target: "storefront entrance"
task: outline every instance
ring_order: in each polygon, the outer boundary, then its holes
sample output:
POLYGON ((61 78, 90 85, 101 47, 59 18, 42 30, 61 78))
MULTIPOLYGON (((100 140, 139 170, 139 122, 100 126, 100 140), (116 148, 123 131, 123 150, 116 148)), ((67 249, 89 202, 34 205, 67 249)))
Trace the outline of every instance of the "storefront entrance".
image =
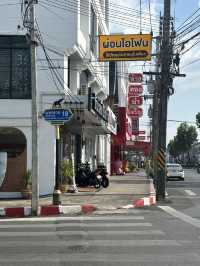
POLYGON ((25 135, 18 129, 9 127, 0 127, 0 192, 17 192, 21 190, 22 182, 22 177, 26 171, 27 163, 27 158, 26 139, 25 135))

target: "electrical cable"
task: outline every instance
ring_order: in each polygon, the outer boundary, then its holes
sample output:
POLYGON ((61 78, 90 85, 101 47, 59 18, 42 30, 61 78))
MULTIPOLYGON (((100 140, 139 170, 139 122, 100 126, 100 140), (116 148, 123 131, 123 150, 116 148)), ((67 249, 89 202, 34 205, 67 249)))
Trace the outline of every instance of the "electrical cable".
MULTIPOLYGON (((120 17, 120 12, 115 12, 116 14, 114 14, 110 13, 110 17, 109 21, 112 22, 112 21, 118 24, 124 24, 122 25, 132 26, 131 24, 133 19, 132 18, 128 19, 126 18, 125 20, 124 15, 128 15, 127 14, 123 14, 123 16, 121 16, 120 17), (120 20, 120 19, 124 21, 123 22, 117 21, 117 19, 120 20), (117 15, 117 18, 116 16, 117 15), (111 19, 112 18, 114 19, 111 19)), ((47 0, 43 0, 39 2, 41 3, 40 4, 51 7, 55 7, 59 9, 73 12, 77 13, 77 9, 74 7, 69 6, 65 6, 59 5, 54 2, 50 0, 48 0, 48 4, 47 5, 47 0)), ((88 7, 87 9, 83 7, 83 10, 79 11, 80 14, 88 16, 88 7)), ((142 23, 146 25, 146 27, 150 25, 146 23, 142 23)), ((103 18, 104 20, 106 19, 104 18, 103 18)), ((101 18, 102 20, 102 17, 101 18)), ((136 20, 135 21, 136 23, 136 20)))
POLYGON ((142 13, 141 0, 140 1, 140 34, 142 34, 142 13))
POLYGON ((195 12, 186 19, 186 20, 175 30, 178 31, 182 28, 183 28, 185 23, 193 17, 200 9, 199 7, 195 12))
POLYGON ((153 35, 152 21, 151 10, 151 5, 150 0, 148 0, 149 16, 150 23, 151 29, 151 34, 153 35))

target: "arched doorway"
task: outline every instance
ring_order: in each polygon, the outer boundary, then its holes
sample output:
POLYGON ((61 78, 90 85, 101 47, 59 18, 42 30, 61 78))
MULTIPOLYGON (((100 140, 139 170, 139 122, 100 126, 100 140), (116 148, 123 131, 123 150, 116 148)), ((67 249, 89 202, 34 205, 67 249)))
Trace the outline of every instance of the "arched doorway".
POLYGON ((26 138, 22 131, 16 128, 8 127, 0 127, 0 192, 17 192, 21 190, 22 182, 22 177, 26 171, 27 163, 27 149, 26 138))

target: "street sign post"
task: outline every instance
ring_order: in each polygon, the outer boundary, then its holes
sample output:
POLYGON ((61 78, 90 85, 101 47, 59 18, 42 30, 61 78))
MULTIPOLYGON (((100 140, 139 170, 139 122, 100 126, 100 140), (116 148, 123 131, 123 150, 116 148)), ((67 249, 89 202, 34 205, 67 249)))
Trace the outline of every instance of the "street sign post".
POLYGON ((43 114, 44 119, 54 125, 56 134, 56 155, 55 174, 55 183, 53 195, 53 205, 60 205, 61 203, 61 192, 59 187, 60 181, 60 163, 61 159, 60 156, 60 126, 67 122, 71 119, 73 114, 72 113, 70 109, 65 109, 61 107, 57 107, 59 108, 46 109, 43 114))
POLYGON ((59 122, 62 124, 68 121, 72 118, 72 113, 70 109, 67 109, 60 108, 56 109, 48 109, 44 111, 43 116, 45 120, 53 124, 59 124, 59 122))

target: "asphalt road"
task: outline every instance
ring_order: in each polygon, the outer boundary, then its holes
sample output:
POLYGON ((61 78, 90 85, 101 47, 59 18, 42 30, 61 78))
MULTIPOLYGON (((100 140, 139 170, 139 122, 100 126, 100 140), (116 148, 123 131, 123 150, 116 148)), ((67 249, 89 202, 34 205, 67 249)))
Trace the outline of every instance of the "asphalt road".
POLYGON ((31 218, 17 219, 7 220, 9 219, 0 220, 0 266, 23 266, 21 265, 30 266, 36 265, 61 266, 67 265, 78 266, 114 266, 118 265, 129 266, 200 266, 200 214, 199 210, 200 196, 200 176, 193 170, 185 170, 186 181, 169 181, 168 186, 168 190, 169 198, 164 202, 159 202, 157 206, 140 209, 124 210, 120 210, 115 212, 96 214, 89 216, 65 217, 31 218))
POLYGON ((184 169, 185 175, 185 181, 168 181, 167 184, 167 191, 169 196, 168 196, 170 203, 170 205, 177 209, 178 210, 184 211, 184 213, 192 216, 193 217, 200 218, 200 174, 197 173, 196 169, 184 169))

